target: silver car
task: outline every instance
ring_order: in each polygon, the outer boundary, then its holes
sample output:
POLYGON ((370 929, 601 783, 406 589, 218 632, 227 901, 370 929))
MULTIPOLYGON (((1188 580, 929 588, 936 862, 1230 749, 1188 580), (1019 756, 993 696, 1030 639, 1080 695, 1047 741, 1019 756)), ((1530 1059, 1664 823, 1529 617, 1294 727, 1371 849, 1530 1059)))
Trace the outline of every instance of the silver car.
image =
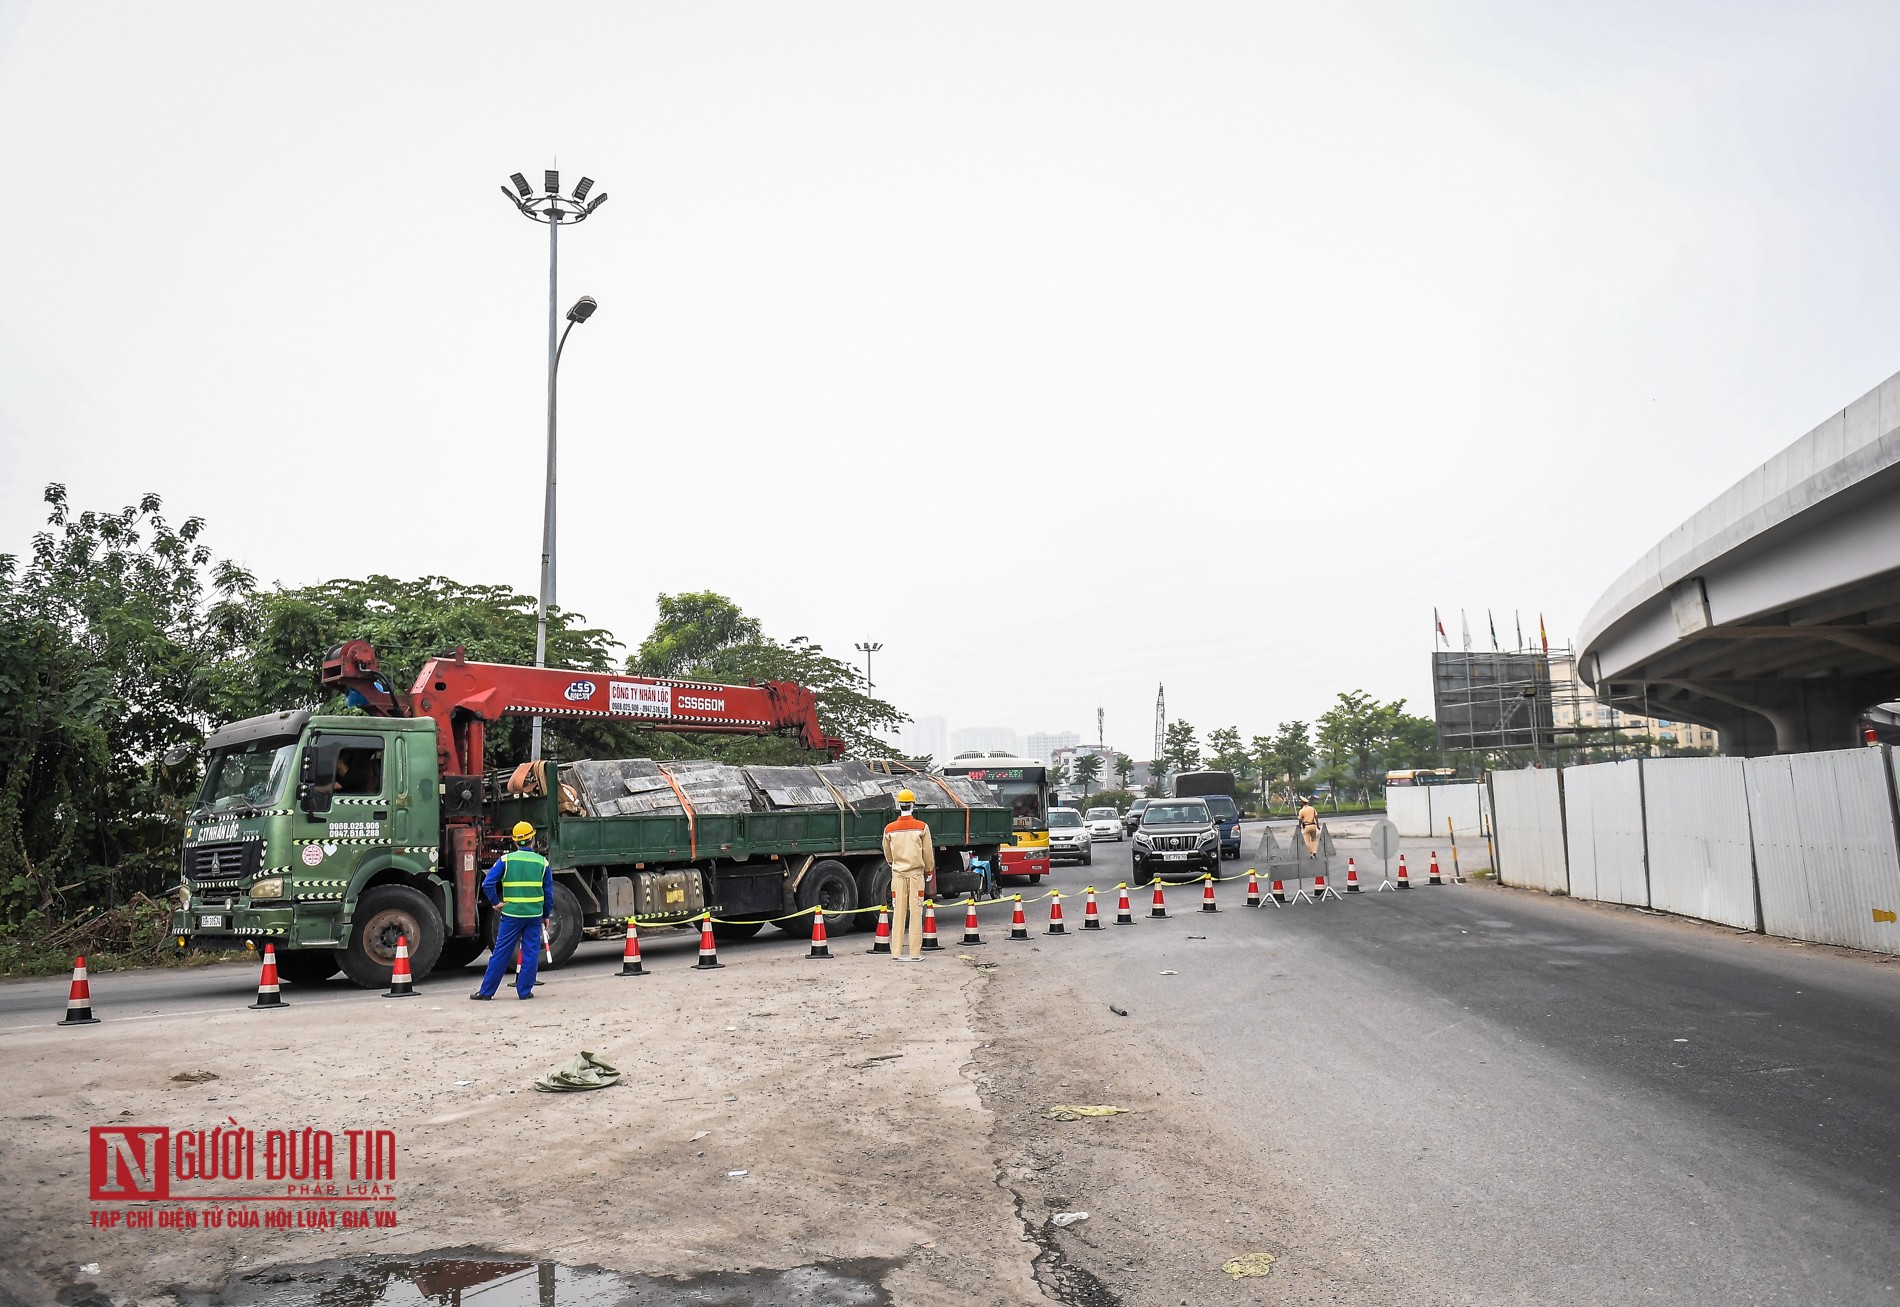
POLYGON ((1051 862, 1065 858, 1079 861, 1086 866, 1092 864, 1092 837, 1081 813, 1075 809, 1057 807, 1048 811, 1051 862))

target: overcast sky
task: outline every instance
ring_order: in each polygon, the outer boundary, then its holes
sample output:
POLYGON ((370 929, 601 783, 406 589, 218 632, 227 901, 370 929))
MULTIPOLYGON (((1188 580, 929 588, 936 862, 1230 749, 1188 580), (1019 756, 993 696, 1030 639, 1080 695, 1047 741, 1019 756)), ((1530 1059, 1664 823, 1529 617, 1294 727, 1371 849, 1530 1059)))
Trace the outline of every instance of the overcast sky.
POLYGON ((546 236, 496 193, 510 171, 590 174, 612 198, 562 242, 561 301, 600 300, 563 359, 561 601, 636 644, 660 593, 709 588, 733 597, 778 637, 880 641, 878 687, 911 713, 1091 736, 1099 703, 1113 744, 1144 758, 1158 682, 1174 717, 1261 733, 1354 687, 1428 710, 1431 614, 1545 617, 1557 642, 1633 558, 1730 483, 1900 367, 1896 282, 1900 8, 1889 4, 1194 3, 427 5, 0 4, 0 553, 27 546, 49 480, 98 509, 158 491, 172 515, 207 517, 216 549, 287 585, 374 572, 536 586, 544 428, 546 236))

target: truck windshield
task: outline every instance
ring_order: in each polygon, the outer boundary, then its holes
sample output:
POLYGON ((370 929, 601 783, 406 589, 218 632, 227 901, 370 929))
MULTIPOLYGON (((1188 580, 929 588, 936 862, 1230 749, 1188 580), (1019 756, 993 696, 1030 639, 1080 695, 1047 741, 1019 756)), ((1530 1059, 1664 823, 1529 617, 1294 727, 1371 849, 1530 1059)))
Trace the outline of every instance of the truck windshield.
POLYGON ((247 805, 257 806, 277 801, 282 795, 296 749, 294 740, 262 740, 215 752, 208 763, 205 784, 200 796, 200 806, 213 810, 228 810, 247 805))

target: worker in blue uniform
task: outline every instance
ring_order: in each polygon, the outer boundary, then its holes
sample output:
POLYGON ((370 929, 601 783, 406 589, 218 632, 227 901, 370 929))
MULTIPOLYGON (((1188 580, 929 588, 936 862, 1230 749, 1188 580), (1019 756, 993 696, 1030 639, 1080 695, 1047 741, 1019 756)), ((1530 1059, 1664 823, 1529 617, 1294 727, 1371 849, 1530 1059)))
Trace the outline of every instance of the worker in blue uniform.
POLYGON ((528 821, 517 822, 511 834, 516 847, 502 855, 485 875, 482 893, 501 913, 491 954, 480 988, 469 997, 479 1002, 492 999, 517 947, 523 958, 515 981, 519 999, 532 999, 541 953, 542 939, 551 909, 553 886, 548 860, 531 848, 536 833, 528 821))

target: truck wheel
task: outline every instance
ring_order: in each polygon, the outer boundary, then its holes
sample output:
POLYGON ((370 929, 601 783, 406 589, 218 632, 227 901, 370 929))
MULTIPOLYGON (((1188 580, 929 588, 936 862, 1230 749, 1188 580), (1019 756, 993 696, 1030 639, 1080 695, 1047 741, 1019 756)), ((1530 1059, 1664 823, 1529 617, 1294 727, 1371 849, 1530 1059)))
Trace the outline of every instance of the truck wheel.
POLYGON ((488 943, 480 934, 465 938, 451 938, 446 940, 436 966, 436 970, 454 970, 466 967, 488 949, 488 943))
MULTIPOLYGON (((842 915, 855 909, 860 903, 858 882, 845 865, 835 860, 827 859, 814 864, 800 882, 794 896, 794 906, 800 910, 822 906, 827 914, 827 935, 850 932, 858 918, 842 915)), ((813 917, 801 916, 779 924, 782 930, 797 937, 808 939, 812 933, 813 917)))
POLYGON ((318 983, 335 976, 341 968, 332 949, 317 950, 299 950, 277 955, 277 969, 280 978, 293 983, 318 983))
POLYGON ((731 921, 723 922, 715 920, 712 924, 712 929, 715 939, 728 942, 743 941, 754 937, 762 930, 765 923, 753 921, 731 921))
POLYGON ((337 954, 343 970, 352 982, 363 988, 380 988, 389 985, 398 937, 407 937, 412 975, 419 980, 427 976, 437 964, 447 933, 441 914, 427 895, 406 885, 380 885, 367 891, 357 901, 347 946, 337 954))
POLYGON ((578 898, 569 888, 557 881, 553 888, 550 934, 551 963, 543 962, 550 967, 561 967, 572 957, 582 939, 583 915, 578 898))
MULTIPOLYGON (((858 907, 875 908, 889 903, 891 898, 892 874, 888 863, 881 858, 861 868, 857 876, 858 907)), ((863 931, 875 931, 878 913, 872 911, 857 914, 852 920, 856 929, 863 931)))

